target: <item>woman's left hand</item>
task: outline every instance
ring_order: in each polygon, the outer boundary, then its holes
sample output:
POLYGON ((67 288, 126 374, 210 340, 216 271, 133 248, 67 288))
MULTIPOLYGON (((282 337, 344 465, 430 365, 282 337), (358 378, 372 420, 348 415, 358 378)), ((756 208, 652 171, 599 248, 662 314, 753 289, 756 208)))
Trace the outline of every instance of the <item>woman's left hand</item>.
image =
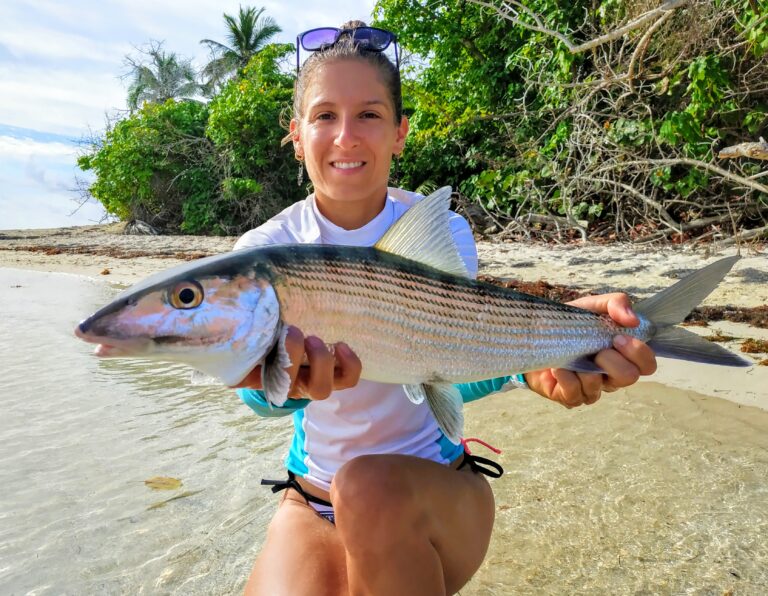
MULTIPOLYGON (((652 349, 639 340, 623 335, 615 337, 613 348, 604 350, 597 354, 594 361, 605 373, 578 373, 562 369, 547 369, 531 372, 525 374, 527 385, 534 391, 569 408, 592 404, 599 400, 603 391, 610 392, 634 384, 641 375, 650 375, 656 371, 656 360, 652 349)), ((598 313, 606 313, 618 324, 624 327, 637 327, 639 320, 632 310, 628 296, 622 292, 581 298, 568 304, 598 313)))

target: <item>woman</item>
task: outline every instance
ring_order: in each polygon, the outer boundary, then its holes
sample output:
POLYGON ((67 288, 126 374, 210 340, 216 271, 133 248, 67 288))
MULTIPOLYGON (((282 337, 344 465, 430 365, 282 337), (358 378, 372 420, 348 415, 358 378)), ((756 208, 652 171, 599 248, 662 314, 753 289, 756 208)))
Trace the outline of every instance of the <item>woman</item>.
MULTIPOLYGON (((361 362, 343 342, 329 349, 318 337, 304 337, 298 329, 292 328, 285 343, 291 358, 292 397, 283 408, 269 409, 260 390, 260 370, 253 371, 240 386, 240 398, 264 416, 293 413, 296 430, 287 463, 292 479, 275 487, 285 491, 245 590, 250 594, 454 594, 473 576, 486 554, 494 519, 494 499, 489 485, 475 464, 464 465, 463 447, 445 439, 426 406, 410 405, 400 386, 360 381, 361 362)), ((299 37, 299 46, 316 51, 308 57, 297 78, 290 135, 297 159, 304 162, 315 193, 241 238, 236 248, 273 243, 311 243, 373 245, 416 199, 412 194, 387 187, 392 156, 403 151, 409 123, 402 114, 399 73, 382 51, 395 37, 353 21, 336 30, 314 30, 299 37)), ((633 384, 640 375, 655 371, 654 353, 638 340, 620 336, 614 349, 602 351, 595 359, 606 375, 578 374, 563 370, 543 370, 462 388, 462 392, 478 398, 504 385, 525 383, 534 391, 569 407, 596 402, 602 392, 633 384)), ((612 294, 578 300, 576 305, 609 315, 621 325, 638 325, 625 294, 612 294)), ((467 222, 454 213, 450 228, 470 272, 478 271, 475 247, 467 222)))

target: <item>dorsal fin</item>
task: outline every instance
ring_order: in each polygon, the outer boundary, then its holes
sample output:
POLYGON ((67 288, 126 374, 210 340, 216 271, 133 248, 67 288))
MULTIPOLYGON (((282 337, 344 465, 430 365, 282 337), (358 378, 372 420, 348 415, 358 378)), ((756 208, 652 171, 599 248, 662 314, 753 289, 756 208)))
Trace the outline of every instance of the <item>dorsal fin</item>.
POLYGON ((419 201, 406 212, 400 218, 375 245, 377 249, 401 256, 445 272, 468 277, 469 273, 453 238, 449 222, 451 187, 446 186, 419 201))

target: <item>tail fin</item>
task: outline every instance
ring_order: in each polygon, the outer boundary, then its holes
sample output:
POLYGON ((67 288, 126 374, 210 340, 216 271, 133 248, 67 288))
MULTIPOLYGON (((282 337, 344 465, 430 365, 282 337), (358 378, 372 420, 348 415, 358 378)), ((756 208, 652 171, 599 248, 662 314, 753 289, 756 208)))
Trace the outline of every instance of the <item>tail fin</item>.
POLYGON ((719 260, 686 277, 674 285, 641 302, 634 307, 635 312, 652 322, 657 328, 656 334, 648 343, 658 356, 728 366, 752 366, 751 362, 686 330, 672 327, 684 320, 687 315, 705 298, 710 294, 731 269, 739 258, 735 256, 719 260))
POLYGON ((657 331, 656 335, 648 342, 648 346, 659 356, 696 362, 726 366, 745 367, 752 366, 751 362, 740 356, 685 329, 674 327, 663 327, 657 331))

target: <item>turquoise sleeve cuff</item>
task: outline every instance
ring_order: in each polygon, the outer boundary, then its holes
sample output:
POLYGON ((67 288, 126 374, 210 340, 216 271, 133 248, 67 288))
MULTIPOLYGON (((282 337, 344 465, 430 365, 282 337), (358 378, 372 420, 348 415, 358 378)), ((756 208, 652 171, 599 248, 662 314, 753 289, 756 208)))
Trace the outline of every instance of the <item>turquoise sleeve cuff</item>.
POLYGON ((242 401, 259 415, 265 417, 281 417, 289 415, 298 410, 302 409, 308 405, 311 400, 305 399, 288 399, 283 406, 279 407, 273 405, 267 402, 263 391, 251 389, 237 389, 236 392, 242 401))
POLYGON ((470 383, 458 384, 454 386, 460 391, 464 403, 468 403, 495 393, 506 391, 516 388, 526 388, 528 387, 523 374, 502 377, 470 383))

